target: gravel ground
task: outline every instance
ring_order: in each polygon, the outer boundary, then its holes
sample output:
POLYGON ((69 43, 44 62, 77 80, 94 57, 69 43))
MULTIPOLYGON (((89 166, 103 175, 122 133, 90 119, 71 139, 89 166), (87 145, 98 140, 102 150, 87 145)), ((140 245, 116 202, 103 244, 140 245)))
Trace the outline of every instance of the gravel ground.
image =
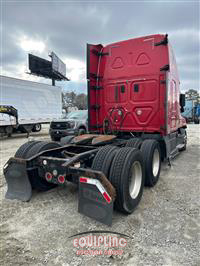
MULTIPOLYGON (((173 160, 171 169, 163 163, 160 179, 157 185, 153 189, 145 188, 142 200, 133 214, 126 216, 114 211, 112 227, 108 227, 81 215, 77 211, 78 198, 77 187, 71 184, 43 193, 35 193, 30 202, 25 203, 14 200, 5 200, 6 184, 2 172, 2 167, 9 157, 14 155, 19 146, 27 141, 25 135, 16 135, 9 139, 1 139, 0 208, 0 249, 0 265, 89 265, 153 265, 200 265, 199 254, 199 231, 200 222, 199 217, 199 192, 200 185, 198 173, 200 169, 199 153, 200 139, 200 125, 188 125, 188 144, 187 151, 181 153, 177 158, 173 160), (73 247, 73 240, 68 238, 73 234, 90 230, 110 230, 120 232, 133 237, 127 240, 127 244, 122 255, 99 255, 94 256, 84 255, 80 256, 76 255, 77 248, 73 247)), ((33 139, 48 139, 48 130, 46 126, 41 132, 32 134, 33 139)))

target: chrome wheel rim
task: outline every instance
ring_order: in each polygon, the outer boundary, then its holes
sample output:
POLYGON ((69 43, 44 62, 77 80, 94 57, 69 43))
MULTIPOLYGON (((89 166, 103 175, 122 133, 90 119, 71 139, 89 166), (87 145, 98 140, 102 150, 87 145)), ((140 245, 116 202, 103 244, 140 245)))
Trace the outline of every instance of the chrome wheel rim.
POLYGON ((138 195, 140 191, 142 182, 142 169, 141 165, 139 161, 135 161, 132 166, 131 169, 132 173, 129 182, 129 193, 132 199, 135 199, 138 195))
POLYGON ((158 149, 155 149, 154 152, 153 157, 152 168, 154 177, 156 177, 159 171, 160 165, 160 155, 158 149))

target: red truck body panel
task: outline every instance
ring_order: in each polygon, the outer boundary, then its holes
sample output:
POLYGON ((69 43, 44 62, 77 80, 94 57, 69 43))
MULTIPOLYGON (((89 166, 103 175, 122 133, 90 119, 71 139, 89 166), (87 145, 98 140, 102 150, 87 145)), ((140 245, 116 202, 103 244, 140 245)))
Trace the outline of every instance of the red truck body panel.
POLYGON ((169 43, 158 45, 167 37, 164 35, 153 35, 110 44, 104 47, 101 45, 92 45, 88 44, 87 51, 87 69, 88 89, 89 131, 94 132, 104 133, 105 125, 115 132, 136 132, 159 133, 166 135, 185 125, 185 120, 181 117, 179 101, 179 78, 174 55, 171 47, 169 43))

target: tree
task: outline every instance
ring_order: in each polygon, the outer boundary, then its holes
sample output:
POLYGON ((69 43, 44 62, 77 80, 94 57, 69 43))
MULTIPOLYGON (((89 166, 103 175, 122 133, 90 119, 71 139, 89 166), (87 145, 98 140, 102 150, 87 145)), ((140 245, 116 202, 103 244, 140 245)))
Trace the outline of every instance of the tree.
POLYGON ((72 107, 76 107, 80 110, 88 109, 87 108, 87 98, 86 94, 82 93, 81 94, 77 94, 73 91, 70 92, 68 92, 62 93, 62 101, 63 109, 65 109, 67 113, 68 111, 68 109, 72 107))
POLYGON ((194 100, 194 101, 199 103, 200 102, 200 98, 199 93, 198 91, 193 89, 189 89, 185 94, 187 100, 194 100))
POLYGON ((83 110, 87 109, 87 96, 83 93, 81 94, 79 94, 76 96, 75 103, 79 110, 83 110))

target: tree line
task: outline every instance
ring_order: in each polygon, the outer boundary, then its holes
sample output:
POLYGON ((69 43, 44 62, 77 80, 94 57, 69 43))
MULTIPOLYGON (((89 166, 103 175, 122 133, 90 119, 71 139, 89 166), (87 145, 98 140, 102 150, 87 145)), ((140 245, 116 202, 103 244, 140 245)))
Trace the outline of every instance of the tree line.
MULTIPOLYGON (((68 112, 70 108, 76 108, 79 110, 83 110, 87 109, 87 95, 83 93, 78 94, 73 91, 69 92, 63 92, 62 95, 62 104, 64 110, 65 108, 66 112, 68 112)), ((190 89, 189 90, 185 92, 186 98, 188 100, 194 100, 198 103, 200 103, 200 98, 198 90, 190 89)))
POLYGON ((198 91, 193 89, 189 89, 189 90, 185 92, 186 99, 189 100, 193 100, 197 102, 198 103, 200 103, 200 99, 199 92, 198 91))
POLYGON ((72 108, 77 108, 79 110, 86 110, 87 108, 87 95, 83 93, 78 94, 73 91, 71 92, 63 92, 62 95, 62 103, 63 109, 65 109, 67 113, 69 109, 72 108))

